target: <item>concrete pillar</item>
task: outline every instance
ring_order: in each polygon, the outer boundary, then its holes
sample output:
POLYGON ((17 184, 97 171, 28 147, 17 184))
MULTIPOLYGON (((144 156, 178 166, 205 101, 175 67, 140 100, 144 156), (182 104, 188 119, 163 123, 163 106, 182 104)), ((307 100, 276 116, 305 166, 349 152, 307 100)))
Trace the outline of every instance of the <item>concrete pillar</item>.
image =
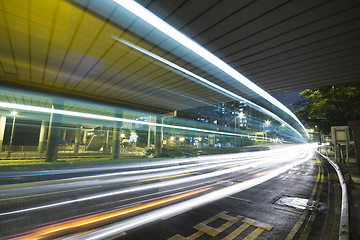
POLYGON ((5 132, 6 122, 6 116, 0 116, 0 152, 2 151, 3 141, 5 132))
POLYGON ((46 122, 43 120, 41 123, 40 131, 39 136, 38 151, 37 149, 38 153, 42 153, 44 152, 44 148, 46 139, 46 122))
POLYGON ((59 142, 64 143, 65 143, 66 139, 67 129, 62 129, 61 134, 61 141, 59 142))
MULTIPOLYGON (((58 154, 58 148, 60 141, 62 116, 63 115, 59 114, 52 113, 50 117, 48 135, 48 139, 46 149, 45 161, 52 162, 57 160, 58 154)), ((52 108, 61 109, 63 109, 63 105, 57 104, 58 105, 53 105, 52 108)))
POLYGON ((81 128, 80 126, 76 128, 75 131, 74 149, 73 152, 75 153, 79 153, 80 140, 81 136, 81 128))
POLYGON ((103 150, 104 154, 105 153, 109 152, 109 130, 105 130, 104 135, 103 150))
POLYGON ((82 143, 85 144, 86 144, 87 132, 88 131, 84 130, 83 133, 82 143))
MULTIPOLYGON (((112 158, 115 159, 119 159, 120 157, 120 152, 121 138, 120 136, 121 132, 122 122, 117 121, 114 126, 113 133, 112 153, 112 158)), ((123 116, 123 114, 119 112, 115 114, 115 117, 122 118, 123 116)))
MULTIPOLYGON (((147 149, 150 149, 151 143, 151 127, 152 126, 148 125, 148 134, 147 138, 148 136, 147 141, 147 149)), ((149 116, 149 122, 151 122, 151 116, 149 116)))
POLYGON ((7 151, 8 151, 8 155, 6 156, 10 157, 12 151, 12 147, 14 134, 15 129, 16 113, 13 117, 12 126, 11 131, 10 140, 7 151))
MULTIPOLYGON (((156 126, 155 144, 155 156, 159 157, 160 156, 162 151, 163 133, 163 127, 161 126, 156 126)), ((163 117, 159 116, 157 116, 156 119, 156 123, 162 124, 163 122, 163 117)))

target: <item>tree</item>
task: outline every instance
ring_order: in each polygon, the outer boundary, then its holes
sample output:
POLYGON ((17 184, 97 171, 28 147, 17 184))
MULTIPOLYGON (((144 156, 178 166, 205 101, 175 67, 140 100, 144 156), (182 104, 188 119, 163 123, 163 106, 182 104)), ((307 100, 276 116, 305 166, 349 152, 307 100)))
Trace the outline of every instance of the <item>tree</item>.
POLYGON ((303 108, 295 113, 300 119, 306 122, 309 127, 317 128, 321 133, 326 134, 330 132, 331 126, 340 125, 348 125, 348 121, 355 120, 360 120, 360 83, 350 84, 344 85, 332 86, 308 89, 299 94, 306 99, 296 104, 303 104, 303 108))

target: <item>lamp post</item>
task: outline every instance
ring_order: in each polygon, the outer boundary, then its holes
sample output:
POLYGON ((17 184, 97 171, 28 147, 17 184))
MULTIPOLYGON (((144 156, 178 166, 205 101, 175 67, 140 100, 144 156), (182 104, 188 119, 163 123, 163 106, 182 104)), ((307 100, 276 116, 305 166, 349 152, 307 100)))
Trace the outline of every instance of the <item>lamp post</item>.
POLYGON ((268 120, 267 119, 263 125, 264 139, 265 142, 265 137, 268 137, 265 135, 267 135, 265 130, 265 126, 269 126, 271 122, 268 120))
POLYGON ((15 122, 17 113, 18 112, 14 111, 12 112, 11 113, 12 117, 13 115, 13 120, 11 133, 9 145, 8 150, 8 157, 10 157, 11 153, 12 144, 13 140, 14 130, 15 122))

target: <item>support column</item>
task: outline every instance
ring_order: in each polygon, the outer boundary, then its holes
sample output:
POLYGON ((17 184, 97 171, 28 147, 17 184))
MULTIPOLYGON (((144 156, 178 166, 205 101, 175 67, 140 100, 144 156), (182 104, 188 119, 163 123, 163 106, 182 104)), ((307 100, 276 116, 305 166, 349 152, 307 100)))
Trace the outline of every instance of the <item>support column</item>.
POLYGON ((42 119, 40 130, 39 137, 38 150, 37 148, 38 153, 42 153, 44 152, 44 148, 46 135, 46 122, 43 120, 42 119))
MULTIPOLYGON (((53 162, 57 160, 58 154, 58 148, 60 141, 61 129, 62 115, 60 114, 51 113, 50 119, 49 123, 48 138, 46 149, 46 153, 45 160, 49 162, 53 162)), ((56 104, 56 109, 63 109, 63 105, 56 104)), ((54 110, 54 105, 52 107, 54 110)))
MULTIPOLYGON (((163 133, 163 127, 161 126, 156 126, 155 144, 155 156, 158 157, 160 156, 162 151, 163 133)), ((163 122, 163 117, 159 116, 157 116, 156 119, 156 123, 162 124, 163 122)))
POLYGON ((79 127, 75 129, 75 133, 74 148, 73 152, 75 153, 79 153, 80 140, 81 134, 81 128, 79 125, 79 127))
MULTIPOLYGON (((150 149, 151 143, 151 127, 152 126, 148 125, 148 129, 147 144, 147 149, 150 149)), ((149 116, 149 122, 151 122, 151 116, 149 116)))
POLYGON ((87 132, 88 131, 84 130, 83 133, 82 143, 85 144, 86 144, 87 132))
POLYGON ((64 143, 65 143, 66 139, 67 129, 62 129, 61 134, 61 141, 59 142, 64 143))
MULTIPOLYGON (((112 158, 115 159, 119 159, 120 157, 120 152, 121 138, 120 136, 121 132, 122 122, 117 121, 115 124, 113 131, 113 135, 112 152, 112 158)), ((118 113, 115 114, 115 117, 122 118, 123 116, 123 114, 118 112, 118 113)))
POLYGON ((109 151, 109 130, 105 130, 104 135, 103 150, 104 153, 108 153, 109 151))
POLYGON ((0 116, 0 152, 2 152, 3 141, 5 132, 6 122, 6 116, 0 116))

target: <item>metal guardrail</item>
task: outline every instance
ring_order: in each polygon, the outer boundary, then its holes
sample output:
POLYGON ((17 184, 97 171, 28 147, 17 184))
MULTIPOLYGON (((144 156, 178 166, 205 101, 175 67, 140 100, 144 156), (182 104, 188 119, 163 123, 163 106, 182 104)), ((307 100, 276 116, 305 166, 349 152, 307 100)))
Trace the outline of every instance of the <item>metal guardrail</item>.
POLYGON ((346 181, 345 181, 340 168, 337 164, 332 161, 326 156, 317 151, 317 153, 329 162, 333 167, 335 169, 338 176, 342 191, 341 212, 340 219, 339 236, 339 240, 349 240, 349 216, 348 199, 348 195, 347 190, 346 181))

